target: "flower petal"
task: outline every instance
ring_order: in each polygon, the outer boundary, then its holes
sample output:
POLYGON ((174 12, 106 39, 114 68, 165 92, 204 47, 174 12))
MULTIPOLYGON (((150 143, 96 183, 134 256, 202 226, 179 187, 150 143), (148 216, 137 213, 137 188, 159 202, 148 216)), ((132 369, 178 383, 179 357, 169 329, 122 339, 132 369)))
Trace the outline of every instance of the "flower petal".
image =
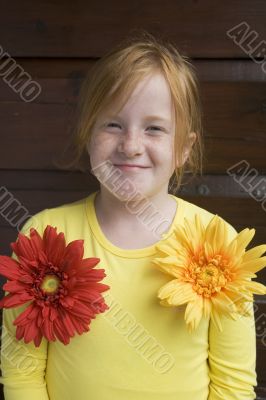
POLYGON ((210 299, 203 297, 203 313, 204 317, 208 319, 209 318, 210 318, 211 311, 212 307, 212 303, 211 303, 210 299))
POLYGON ((206 242, 210 244, 213 249, 213 253, 219 253, 221 250, 221 248, 227 245, 227 231, 225 226, 225 222, 217 215, 215 215, 209 224, 206 229, 206 233, 205 238, 206 242))
POLYGON ((65 250, 64 257, 63 261, 61 265, 62 269, 67 273, 69 269, 76 268, 79 266, 82 260, 84 252, 84 248, 83 246, 84 240, 74 240, 68 244, 65 250))
POLYGON ((43 329, 43 333, 46 339, 50 341, 55 341, 56 339, 56 335, 55 337, 53 326, 53 322, 48 318, 44 318, 43 329))
MULTIPOLYGON (((166 241, 168 242, 164 243, 163 243, 159 245, 155 245, 156 250, 160 251, 160 252, 174 256, 176 256, 176 251, 175 249, 176 241, 172 239, 171 240, 173 243, 166 241)), ((168 240, 170 241, 170 239, 168 240)))
POLYGON ((255 231, 254 227, 253 229, 246 228, 239 232, 236 238, 237 242, 237 253, 242 253, 250 242, 254 236, 255 232, 255 231))
POLYGON ((11 293, 20 292, 24 290, 28 289, 28 285, 20 282, 18 280, 16 281, 9 281, 4 284, 3 287, 4 290, 9 292, 11 293))
POLYGON ((212 308, 211 313, 211 320, 214 325, 216 328, 218 330, 222 332, 223 330, 223 329, 220 318, 218 310, 217 310, 214 308, 212 308))
POLYGON ((235 305, 231 298, 226 295, 226 293, 222 292, 217 293, 217 295, 213 296, 211 299, 213 306, 214 307, 222 313, 226 313, 228 314, 232 312, 236 312, 237 310, 235 305))
POLYGON ((58 234, 58 235, 54 240, 54 242, 52 250, 50 250, 50 260, 55 266, 59 265, 61 261, 64 256, 66 245, 64 234, 62 232, 58 234))
POLYGON ((266 266, 266 256, 265 256, 258 259, 250 260, 240 264, 238 267, 239 269, 243 269, 252 272, 256 272, 260 270, 266 266))
POLYGON ((19 232, 17 241, 10 244, 11 247, 15 253, 18 257, 22 256, 28 260, 34 260, 35 258, 35 256, 30 243, 30 239, 25 235, 20 232, 19 232))
POLYGON ((184 318, 186 322, 189 326, 190 332, 196 329, 198 326, 202 318, 203 312, 203 301, 201 296, 198 296, 197 300, 189 302, 187 305, 184 318))
POLYGON ((245 262, 250 261, 250 260, 259 258, 260 256, 266 252, 266 245, 259 245, 247 251, 246 252, 243 257, 243 262, 245 262))
POLYGON ((40 311, 39 307, 34 304, 35 303, 31 303, 22 313, 20 313, 18 317, 14 320, 13 324, 22 326, 28 323, 29 323, 30 320, 35 320, 37 317, 40 311))
POLYGON ((252 291, 255 294, 260 294, 265 295, 266 293, 266 286, 258 282, 254 282, 250 281, 252 282, 245 282, 244 287, 245 285, 245 289, 252 291))
POLYGON ((43 245, 43 241, 40 235, 36 229, 32 228, 30 230, 30 241, 31 247, 36 259, 37 259, 40 252, 44 250, 43 245))
POLYGON ((171 264, 169 266, 169 262, 167 261, 160 261, 160 259, 155 259, 152 261, 154 266, 158 269, 163 272, 171 275, 177 278, 180 278, 182 275, 182 271, 184 270, 185 266, 178 266, 171 264))
POLYGON ((29 300, 32 300, 33 296, 28 293, 17 293, 13 294, 14 293, 4 296, 0 301, 0 308, 4 307, 7 308, 15 307, 19 306, 23 304, 29 300))
POLYGON ((65 345, 69 344, 70 338, 68 334, 67 334, 63 325, 59 318, 55 320, 53 324, 54 332, 57 338, 65 345))
POLYGON ((172 295, 171 293, 169 300, 167 301, 173 305, 179 305, 184 304, 191 301, 195 300, 196 295, 192 288, 190 284, 183 284, 181 288, 180 286, 180 289, 175 291, 172 295))
POLYGON ((164 285, 158 290, 158 296, 160 299, 164 299, 164 298, 168 297, 178 289, 178 283, 179 283, 178 279, 175 279, 168 282, 164 285))
POLYGON ((0 274, 4 276, 9 279, 18 279, 20 276, 19 267, 19 263, 15 260, 13 258, 6 256, 0 256, 0 274))

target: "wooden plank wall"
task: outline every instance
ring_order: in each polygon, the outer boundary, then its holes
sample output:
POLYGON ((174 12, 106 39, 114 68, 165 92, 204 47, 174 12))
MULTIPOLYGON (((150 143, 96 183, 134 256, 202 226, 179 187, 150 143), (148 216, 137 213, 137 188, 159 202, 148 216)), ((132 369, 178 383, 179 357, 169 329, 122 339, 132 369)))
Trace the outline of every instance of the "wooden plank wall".
MULTIPOLYGON (((74 112, 80 88, 87 70, 109 49, 133 29, 141 28, 175 41, 181 51, 192 58, 199 74, 203 101, 206 153, 204 176, 183 187, 178 195, 225 218, 238 230, 247 227, 255 227, 256 234, 251 245, 265 243, 266 225, 265 177, 266 171, 265 151, 266 137, 266 60, 265 56, 266 24, 266 4, 264 0, 219 2, 210 0, 200 1, 159 0, 136 2, 118 0, 86 1, 61 1, 3 0, 0 16, 0 117, 1 121, 0 170, 0 189, 9 191, 17 202, 32 215, 40 210, 80 199, 98 188, 98 183, 92 175, 59 170, 55 162, 61 153, 62 146, 68 138, 74 123, 74 112), (7 59, 11 57, 41 86, 41 94, 33 101, 25 101, 8 84, 3 67, 3 55, 5 51, 7 59), (241 161, 248 166, 248 172, 255 174, 254 180, 239 181, 241 174, 233 178, 226 170, 241 161), (226 32, 241 23, 244 28, 238 36, 244 40, 240 46, 226 32)), ((257 400, 266 399, 266 348, 263 344, 266 340, 265 320, 266 316, 266 298, 260 296, 256 297, 257 356, 257 371, 258 375, 257 400)), ((4 211, 0 193, 0 253, 10 255, 9 243, 17 238, 17 226, 11 225, 4 211)), ((258 281, 266 283, 266 270, 258 274, 258 281)))

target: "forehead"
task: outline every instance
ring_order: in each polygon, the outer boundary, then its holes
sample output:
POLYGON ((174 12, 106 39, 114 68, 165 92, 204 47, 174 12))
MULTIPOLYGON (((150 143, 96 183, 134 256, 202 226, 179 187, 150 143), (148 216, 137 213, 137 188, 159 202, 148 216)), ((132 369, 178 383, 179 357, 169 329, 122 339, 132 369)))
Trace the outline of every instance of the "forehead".
POLYGON ((109 103, 101 113, 102 114, 110 116, 117 116, 131 112, 135 112, 139 115, 145 115, 145 118, 150 119, 154 119, 155 117, 163 119, 170 119, 173 112, 173 104, 171 91, 168 83, 162 73, 153 73, 145 77, 139 81, 137 83, 131 92, 127 94, 126 92, 116 100, 112 101, 111 97, 109 103))
POLYGON ((145 106, 147 107, 154 104, 163 105, 171 105, 171 91, 169 85, 162 73, 154 73, 145 77, 139 81, 130 95, 127 101, 133 106, 134 102, 143 100, 145 102, 145 106))

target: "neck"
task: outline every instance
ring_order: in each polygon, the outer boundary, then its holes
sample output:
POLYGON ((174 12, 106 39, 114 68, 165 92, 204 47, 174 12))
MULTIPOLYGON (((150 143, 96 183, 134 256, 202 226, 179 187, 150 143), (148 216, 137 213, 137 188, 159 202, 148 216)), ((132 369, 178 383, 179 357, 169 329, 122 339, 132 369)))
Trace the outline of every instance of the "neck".
POLYGON ((134 197, 129 201, 121 199, 117 197, 104 187, 101 187, 95 198, 95 209, 98 221, 102 226, 115 228, 118 229, 120 228, 124 230, 130 228, 131 231, 139 231, 139 228, 145 234, 151 234, 152 227, 157 227, 157 232, 161 234, 168 231, 168 230, 171 225, 176 212, 177 203, 168 193, 167 191, 154 194, 153 196, 140 198, 134 197))

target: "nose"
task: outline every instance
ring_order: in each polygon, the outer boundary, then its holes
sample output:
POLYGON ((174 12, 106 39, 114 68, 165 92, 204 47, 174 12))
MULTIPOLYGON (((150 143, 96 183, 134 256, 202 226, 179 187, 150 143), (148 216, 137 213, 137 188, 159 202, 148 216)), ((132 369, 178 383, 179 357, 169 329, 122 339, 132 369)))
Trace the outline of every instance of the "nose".
POLYGON ((143 138, 142 140, 141 134, 137 131, 132 131, 132 130, 124 133, 120 139, 120 141, 118 147, 118 152, 123 153, 129 158, 138 154, 142 154, 144 149, 143 138))

